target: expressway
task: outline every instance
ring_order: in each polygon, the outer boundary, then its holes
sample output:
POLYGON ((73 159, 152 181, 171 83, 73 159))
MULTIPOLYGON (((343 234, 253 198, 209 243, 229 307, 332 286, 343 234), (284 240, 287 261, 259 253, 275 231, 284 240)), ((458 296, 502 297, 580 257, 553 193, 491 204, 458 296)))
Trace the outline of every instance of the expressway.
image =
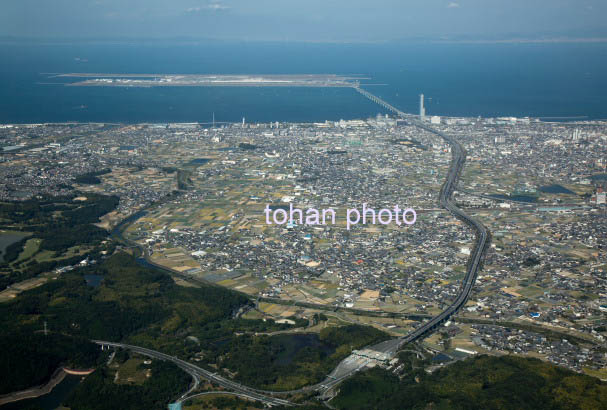
POLYGON ((441 189, 439 199, 441 206, 448 210, 452 215, 463 222, 476 232, 476 243, 469 259, 465 276, 458 297, 442 312, 423 324, 415 330, 402 338, 384 342, 371 348, 378 351, 394 354, 401 346, 424 337, 435 330, 439 325, 445 322, 465 305, 481 268, 484 256, 490 243, 491 236, 489 230, 480 222, 465 213, 455 205, 451 198, 462 170, 466 156, 466 152, 459 142, 447 135, 428 126, 416 119, 408 118, 411 123, 431 133, 438 135, 450 144, 452 153, 452 160, 448 176, 441 189))
MULTIPOLYGON (((217 374, 199 367, 176 357, 153 350, 142 347, 127 344, 96 340, 92 341, 103 347, 114 347, 126 349, 142 355, 165 361, 170 361, 185 371, 193 377, 195 387, 199 384, 200 378, 204 378, 222 387, 238 393, 240 396, 259 401, 268 405, 283 406, 291 406, 295 404, 285 400, 262 394, 260 390, 252 389, 227 379, 217 374)), ((188 394, 195 389, 192 388, 180 397, 179 401, 186 401, 188 394)), ((273 392, 266 392, 271 394, 273 392)))
MULTIPOLYGON (((476 237, 475 245, 468 261, 467 268, 458 296, 446 309, 403 337, 386 341, 366 348, 393 356, 405 344, 410 343, 425 337, 434 332, 440 325, 448 320, 464 306, 468 299, 479 272, 482 267, 483 260, 491 240, 490 232, 482 223, 463 212, 452 200, 452 196, 455 189, 466 158, 466 152, 462 145, 452 137, 425 124, 419 117, 404 113, 382 99, 355 85, 355 90, 365 97, 397 115, 411 124, 428 132, 437 135, 446 141, 451 147, 452 159, 448 175, 440 190, 439 201, 442 207, 446 209, 455 217, 463 222, 475 231, 476 237)), ((343 360, 332 373, 321 383, 313 387, 322 392, 325 399, 328 392, 339 383, 365 367, 366 363, 358 361, 352 356, 343 360)))

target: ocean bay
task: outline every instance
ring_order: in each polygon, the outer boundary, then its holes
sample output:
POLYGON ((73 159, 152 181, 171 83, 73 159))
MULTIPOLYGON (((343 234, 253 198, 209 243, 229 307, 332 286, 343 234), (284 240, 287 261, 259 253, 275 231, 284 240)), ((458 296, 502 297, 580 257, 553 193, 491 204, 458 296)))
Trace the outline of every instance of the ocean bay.
POLYGON ((0 48, 4 63, 0 69, 0 123, 70 122, 211 122, 214 114, 217 122, 267 122, 312 122, 371 117, 383 111, 353 90, 345 88, 255 87, 65 87, 68 80, 54 76, 61 73, 202 74, 318 74, 359 75, 370 78, 360 85, 406 112, 417 112, 417 94, 425 93, 427 114, 446 116, 507 116, 607 118, 607 81, 601 75, 607 68, 607 44, 385 44, 215 43, 179 44, 114 43, 41 44, 22 42, 3 42, 0 48))

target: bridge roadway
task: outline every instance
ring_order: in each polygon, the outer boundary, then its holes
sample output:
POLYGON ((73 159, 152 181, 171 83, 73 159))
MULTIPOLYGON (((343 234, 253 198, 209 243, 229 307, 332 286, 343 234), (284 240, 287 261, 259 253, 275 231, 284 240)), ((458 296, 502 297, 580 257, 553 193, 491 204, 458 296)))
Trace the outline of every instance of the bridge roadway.
MULTIPOLYGON (((463 222, 476 232, 476 243, 468 261, 467 270, 458 296, 446 309, 403 337, 389 340, 366 348, 393 356, 403 345, 423 338, 432 333, 465 305, 482 265, 483 259, 491 240, 490 232, 484 225, 459 209, 451 199, 466 159, 466 151, 454 138, 425 124, 416 116, 404 113, 380 98, 354 85, 354 89, 367 98, 406 120, 411 124, 443 138, 451 147, 452 159, 448 175, 440 190, 439 199, 441 206, 446 209, 455 217, 463 222)), ((368 365, 371 360, 358 358, 352 355, 342 361, 323 382, 296 390, 283 392, 266 391, 247 387, 170 355, 144 348, 125 344, 101 341, 93 341, 103 346, 111 346, 125 348, 150 357, 171 361, 194 377, 196 387, 200 376, 225 388, 230 389, 242 396, 271 405, 281 405, 292 406, 296 404, 272 396, 317 391, 325 398, 331 389, 368 365)), ((193 388, 179 399, 184 401, 193 388)))

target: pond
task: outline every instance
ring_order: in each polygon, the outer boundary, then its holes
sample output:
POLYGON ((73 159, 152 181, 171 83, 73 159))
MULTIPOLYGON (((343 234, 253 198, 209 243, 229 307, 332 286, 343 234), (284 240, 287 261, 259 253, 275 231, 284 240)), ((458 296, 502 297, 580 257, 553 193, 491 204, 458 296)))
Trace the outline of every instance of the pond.
POLYGON ((529 195, 511 195, 494 194, 489 196, 497 199, 501 199, 519 202, 533 203, 537 202, 537 197, 529 195))
POLYGON ((189 165, 203 165, 211 161, 211 159, 207 158, 195 158, 197 159, 192 159, 189 163, 189 165))
POLYGON ((86 281, 87 285, 96 288, 98 287, 103 279, 103 275, 91 274, 87 274, 83 276, 86 281))
POLYGON ((28 235, 23 233, 17 232, 0 232, 0 262, 4 262, 4 257, 6 248, 14 243, 18 242, 22 239, 28 235))
POLYGON ((137 257, 136 260, 137 264, 138 264, 143 267, 147 268, 156 269, 160 269, 160 268, 148 262, 145 258, 141 257, 137 257))

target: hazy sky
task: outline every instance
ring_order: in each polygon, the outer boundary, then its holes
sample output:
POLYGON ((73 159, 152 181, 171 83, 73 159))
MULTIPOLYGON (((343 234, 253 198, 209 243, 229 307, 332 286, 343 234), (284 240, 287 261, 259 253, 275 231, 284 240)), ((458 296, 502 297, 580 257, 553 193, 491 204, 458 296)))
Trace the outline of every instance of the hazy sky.
POLYGON ((413 38, 453 38, 486 39, 547 36, 592 37, 604 37, 607 33, 607 0, 372 0, 157 0, 0 0, 0 36, 64 38, 85 37, 106 37, 169 38, 177 36, 249 40, 328 41, 386 41, 413 38))

